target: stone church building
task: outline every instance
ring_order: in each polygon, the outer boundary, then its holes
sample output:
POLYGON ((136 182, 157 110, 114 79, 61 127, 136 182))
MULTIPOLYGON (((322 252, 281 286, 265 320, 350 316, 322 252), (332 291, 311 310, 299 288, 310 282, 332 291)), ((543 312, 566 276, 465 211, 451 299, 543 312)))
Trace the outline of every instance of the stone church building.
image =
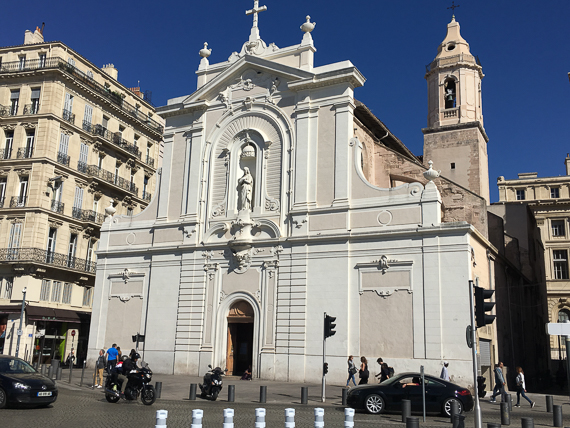
MULTIPOLYGON (((487 238, 487 205, 489 196, 486 143, 481 106, 482 68, 459 33, 459 24, 453 19, 427 73, 429 106, 423 158, 415 155, 354 96, 366 79, 349 60, 314 67, 315 47, 311 33, 315 26, 307 16, 298 45, 281 48, 261 40, 257 15, 266 9, 255 2, 251 34, 240 50, 221 63, 209 64, 207 44, 200 52, 196 92, 170 100, 157 111, 166 120, 163 164, 156 193, 145 211, 132 217, 116 216, 103 223, 100 243, 88 358, 95 359, 99 349, 116 343, 127 351, 133 346, 131 336, 140 333, 146 336, 139 350, 155 372, 202 375, 211 363, 239 376, 251 365, 254 378, 316 382, 321 378, 324 313, 336 317, 336 334, 327 340, 328 382, 346 382, 348 355, 367 357, 373 375, 380 356, 399 372, 417 370, 424 364, 427 373, 439 374, 443 360, 449 360, 455 382, 472 385, 471 353, 465 342, 465 330, 470 321, 468 280, 493 288, 492 248, 487 238)), ((478 331, 481 369, 486 372, 496 358, 493 326, 478 331)))

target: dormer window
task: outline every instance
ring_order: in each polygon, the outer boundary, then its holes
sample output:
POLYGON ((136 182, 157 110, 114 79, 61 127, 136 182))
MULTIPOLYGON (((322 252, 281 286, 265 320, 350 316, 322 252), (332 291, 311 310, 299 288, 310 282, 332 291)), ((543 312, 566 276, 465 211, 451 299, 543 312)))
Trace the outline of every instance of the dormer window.
POLYGON ((445 109, 451 109, 456 107, 456 82, 452 79, 447 79, 445 82, 444 87, 445 109))

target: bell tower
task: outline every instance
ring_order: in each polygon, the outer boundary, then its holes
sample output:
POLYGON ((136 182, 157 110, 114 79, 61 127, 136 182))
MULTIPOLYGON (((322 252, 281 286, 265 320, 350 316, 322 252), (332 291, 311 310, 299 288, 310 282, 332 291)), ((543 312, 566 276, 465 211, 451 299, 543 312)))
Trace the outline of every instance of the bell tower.
POLYGON ((442 170, 440 174, 481 196, 489 203, 489 186, 487 144, 488 140, 483 124, 481 82, 484 75, 478 58, 470 53, 469 44, 461 37, 459 24, 453 15, 452 21, 447 25, 447 35, 438 48, 438 53, 432 63, 426 67, 425 78, 428 84, 428 107, 427 128, 422 129, 424 136, 424 165, 433 160, 435 168, 442 170))

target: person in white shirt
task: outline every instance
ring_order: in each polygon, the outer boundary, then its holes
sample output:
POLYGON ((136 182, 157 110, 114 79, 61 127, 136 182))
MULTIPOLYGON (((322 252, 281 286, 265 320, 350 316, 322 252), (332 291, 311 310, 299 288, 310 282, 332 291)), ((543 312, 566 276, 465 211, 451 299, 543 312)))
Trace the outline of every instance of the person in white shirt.
POLYGON ((449 382, 450 381, 450 377, 448 372, 448 368, 449 364, 447 361, 444 361, 442 369, 440 376, 440 378, 444 380, 449 382))
POLYGON ((517 402, 515 406, 516 407, 520 407, 520 397, 521 395, 528 401, 532 408, 534 407, 535 403, 528 398, 525 393, 526 391, 526 387, 524 375, 523 371, 521 367, 516 367, 517 377, 516 376, 517 394, 517 402))

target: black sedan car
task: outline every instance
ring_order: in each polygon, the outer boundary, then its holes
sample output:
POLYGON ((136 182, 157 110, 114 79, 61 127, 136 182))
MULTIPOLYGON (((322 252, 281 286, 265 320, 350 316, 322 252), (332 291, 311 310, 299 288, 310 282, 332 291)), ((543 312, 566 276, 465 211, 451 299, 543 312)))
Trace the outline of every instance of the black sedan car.
POLYGON ((46 406, 56 401, 58 394, 58 390, 54 382, 47 377, 40 374, 30 365, 21 359, 10 356, 0 355, 0 409, 5 407, 10 403, 42 406, 46 406))
MULTIPOLYGON (((410 400, 412 412, 421 412, 423 407, 421 377, 420 373, 401 373, 379 384, 361 385, 348 390, 347 404, 354 409, 361 409, 373 414, 378 414, 387 411, 402 411, 402 400, 410 400)), ((425 392, 426 412, 432 413, 436 412, 449 416, 451 411, 451 402, 457 401, 460 413, 472 410, 473 406, 473 398, 469 390, 454 384, 425 374, 425 392)))

